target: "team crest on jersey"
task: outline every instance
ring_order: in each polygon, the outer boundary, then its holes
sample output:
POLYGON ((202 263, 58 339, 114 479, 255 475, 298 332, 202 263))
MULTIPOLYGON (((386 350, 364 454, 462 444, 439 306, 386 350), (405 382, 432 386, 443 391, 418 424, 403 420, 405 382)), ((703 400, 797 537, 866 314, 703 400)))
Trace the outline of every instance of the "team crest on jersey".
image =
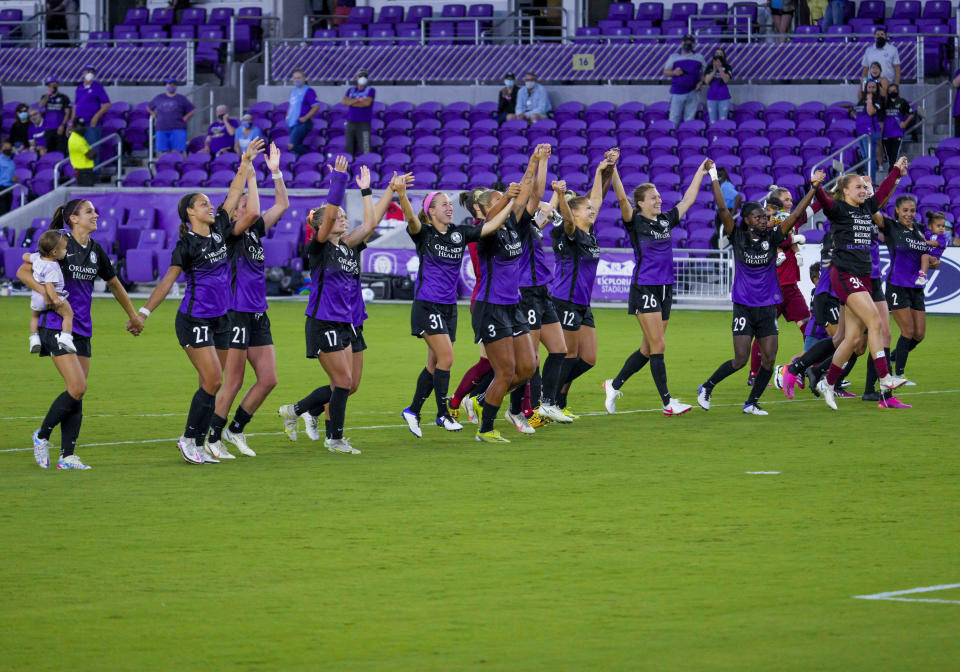
POLYGON ((91 264, 97 264, 97 256, 95 252, 91 251, 89 256, 89 260, 91 264))
POLYGON ((212 235, 213 240, 218 244, 222 242, 222 238, 219 233, 214 232, 212 235))
POLYGON ((451 241, 455 244, 459 244, 462 242, 463 238, 461 233, 455 230, 450 237, 451 241))
POLYGON ((764 251, 767 251, 769 248, 769 242, 765 240, 761 242, 761 246, 764 251))

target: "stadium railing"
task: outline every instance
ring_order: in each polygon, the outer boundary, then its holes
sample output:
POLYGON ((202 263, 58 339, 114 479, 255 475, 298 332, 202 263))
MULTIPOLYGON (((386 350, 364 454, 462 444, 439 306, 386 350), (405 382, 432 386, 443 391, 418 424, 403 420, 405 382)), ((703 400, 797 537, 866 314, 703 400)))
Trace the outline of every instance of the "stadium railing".
POLYGON ((674 298, 678 303, 688 304, 730 304, 734 266, 732 250, 728 249, 720 250, 712 249, 706 250, 684 249, 674 251, 674 271, 675 275, 674 298))
MULTIPOLYGON (((93 170, 97 170, 102 167, 116 162, 117 168, 117 177, 118 183, 122 177, 123 140, 118 133, 113 133, 90 145, 91 149, 98 147, 112 141, 116 142, 117 150, 117 154, 93 166, 93 170)), ((54 165, 53 185, 55 189, 61 186, 76 184, 76 176, 62 183, 60 181, 60 167, 71 162, 68 156, 54 165)))

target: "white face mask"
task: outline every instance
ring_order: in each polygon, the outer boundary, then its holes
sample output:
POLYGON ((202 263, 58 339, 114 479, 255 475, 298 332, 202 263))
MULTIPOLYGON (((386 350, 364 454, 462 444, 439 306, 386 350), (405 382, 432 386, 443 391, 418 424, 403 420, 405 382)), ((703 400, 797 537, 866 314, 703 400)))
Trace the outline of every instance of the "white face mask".
POLYGON ((515 81, 512 79, 506 79, 505 78, 504 83, 506 87, 511 88, 514 86, 515 81))
POLYGON ((525 86, 528 90, 532 90, 535 87, 536 83, 535 81, 525 81, 525 86))
POLYGON ((94 74, 88 72, 84 77, 84 81, 89 83, 93 81, 94 79, 94 74))
POLYGON ((359 77, 357 80, 357 84, 362 87, 366 86, 367 82, 368 84, 368 79, 365 77, 359 77))

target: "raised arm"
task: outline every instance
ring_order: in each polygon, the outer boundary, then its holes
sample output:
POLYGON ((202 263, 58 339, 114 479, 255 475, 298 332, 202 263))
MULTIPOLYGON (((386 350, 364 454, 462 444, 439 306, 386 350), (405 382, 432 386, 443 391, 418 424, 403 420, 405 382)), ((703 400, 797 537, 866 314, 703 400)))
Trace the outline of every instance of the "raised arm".
POLYGON ((826 176, 823 171, 816 171, 813 175, 811 181, 811 187, 787 218, 786 217, 780 225, 780 229, 784 235, 788 235, 792 231, 795 224, 798 221, 812 201, 817 190, 822 184, 826 176))
POLYGON ((414 181, 414 177, 412 173, 408 173, 398 176, 395 172, 387 188, 376 203, 374 212, 375 218, 378 223, 382 221, 391 202, 394 194, 398 192, 396 181, 401 179, 405 188, 411 187, 414 181))
MULTIPOLYGON (((704 175, 706 174, 708 169, 705 167, 709 159, 705 159, 698 168, 680 203, 676 206, 678 210, 678 216, 682 218, 687 210, 694 204, 704 175)), ((718 185, 715 189, 719 188, 718 185)))
POLYGON ((406 194, 406 182, 397 182, 394 187, 399 198, 400 205, 407 223, 407 230, 412 235, 417 235, 420 231, 422 227, 419 219, 414 211, 410 202, 406 194))
POLYGON ((322 222, 316 233, 316 239, 321 242, 326 242, 339 214, 339 210, 343 202, 347 180, 347 159, 343 156, 338 154, 331 180, 331 185, 327 195, 327 203, 322 222))
POLYGON ((878 210, 884 206, 892 195, 898 182, 902 176, 906 174, 908 166, 908 161, 906 157, 899 157, 894 165, 895 170, 891 170, 889 174, 880 185, 876 191, 876 196, 878 204, 878 210))
POLYGON ((536 212, 545 192, 548 161, 551 155, 552 149, 549 144, 545 143, 537 147, 538 161, 536 176, 532 190, 526 204, 527 212, 532 215, 536 212))
POLYGON ((611 170, 614 163, 608 158, 604 158, 598 165, 596 169, 593 183, 588 197, 591 204, 597 211, 600 208, 605 190, 609 187, 612 174, 611 170))
POLYGON ((366 241, 375 230, 378 222, 374 215, 374 206, 370 184, 370 171, 366 165, 362 165, 359 173, 355 179, 357 186, 361 191, 364 211, 363 221, 361 226, 342 236, 341 241, 349 247, 353 248, 366 241))
POLYGON ((275 191, 275 204, 263 214, 265 230, 268 230, 278 222, 280 218, 289 207, 289 200, 280 166, 281 153, 274 143, 271 143, 269 153, 265 158, 266 165, 271 172, 273 178, 275 191))
POLYGON ((613 166, 612 184, 621 212, 623 220, 627 222, 631 221, 633 217, 633 208, 626 193, 616 166, 613 166))
POLYGON ((574 234, 575 228, 572 212, 565 197, 566 186, 564 181, 556 181, 551 184, 555 193, 559 194, 558 204, 560 213, 563 218, 563 225, 565 234, 571 236, 574 234))
POLYGON ((227 213, 231 217, 242 195, 244 183, 247 179, 247 168, 252 169, 253 159, 258 155, 264 151, 264 144, 263 140, 258 138, 252 141, 242 156, 241 163, 231 184, 226 198, 221 206, 227 213))
POLYGON ((733 231, 735 226, 735 222, 732 215, 726 206, 720 186, 719 178, 714 163, 709 159, 704 162, 710 174, 712 189, 719 216, 725 232, 729 236, 733 231))
POLYGON ((248 173, 247 178, 248 198, 244 216, 234 224, 233 231, 233 235, 239 236, 246 232, 256 221, 260 216, 260 203, 256 172, 251 164, 247 169, 248 173))
POLYGON ((503 227, 509 216, 515 207, 515 199, 511 199, 507 204, 498 214, 491 218, 484 221, 481 230, 480 236, 485 237, 493 234, 499 229, 503 227))
POLYGON ((520 192, 514 199, 511 207, 515 217, 519 217, 526 206, 528 200, 532 192, 538 166, 539 164, 538 153, 539 145, 532 154, 527 167, 520 184, 520 192))

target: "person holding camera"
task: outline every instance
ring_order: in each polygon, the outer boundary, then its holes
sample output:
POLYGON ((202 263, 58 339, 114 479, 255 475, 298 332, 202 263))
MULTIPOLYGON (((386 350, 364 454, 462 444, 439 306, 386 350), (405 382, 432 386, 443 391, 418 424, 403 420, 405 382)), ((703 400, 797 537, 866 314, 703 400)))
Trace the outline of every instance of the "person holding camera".
POLYGON ((238 120, 229 118, 227 105, 219 105, 216 109, 216 121, 209 126, 207 135, 205 139, 204 146, 200 151, 208 153, 213 157, 225 151, 233 149, 236 130, 239 124, 238 120))
POLYGON ((56 77, 50 76, 44 80, 49 90, 40 98, 39 107, 44 114, 45 142, 48 151, 59 151, 66 154, 67 148, 67 129, 70 125, 72 110, 70 98, 58 90, 58 82, 56 77))
POLYGON ((695 118, 699 100, 699 91, 701 87, 701 77, 705 64, 703 56, 694 52, 695 40, 692 35, 684 35, 682 42, 681 49, 670 56, 664 66, 664 76, 671 78, 669 119, 675 125, 695 118))
POLYGON ((702 83, 708 87, 707 96, 707 105, 709 120, 711 124, 720 119, 727 119, 729 111, 731 97, 728 86, 732 75, 732 71, 727 62, 725 51, 719 47, 714 50, 713 58, 702 83))

